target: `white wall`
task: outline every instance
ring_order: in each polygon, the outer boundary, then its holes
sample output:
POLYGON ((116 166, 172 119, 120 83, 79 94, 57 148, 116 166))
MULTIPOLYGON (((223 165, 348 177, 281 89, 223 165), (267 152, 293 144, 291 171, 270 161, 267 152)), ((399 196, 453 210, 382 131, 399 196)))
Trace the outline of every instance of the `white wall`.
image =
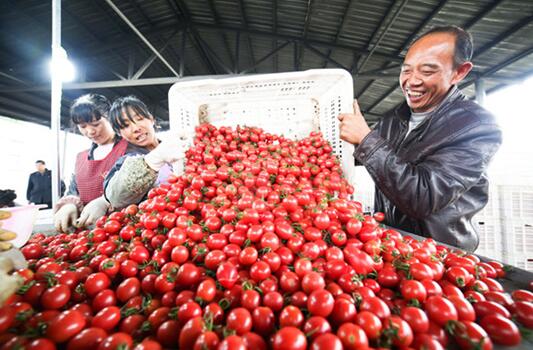
MULTIPOLYGON (((35 161, 39 159, 44 160, 49 167, 55 154, 53 150, 53 136, 50 128, 32 123, 20 121, 10 118, 0 116, 0 160, 1 164, 0 189, 15 189, 17 196, 16 202, 20 204, 27 204, 26 193, 29 174, 35 171, 35 161)), ((67 145, 65 155, 65 163, 61 162, 63 172, 61 175, 67 186, 74 168, 75 157, 77 153, 90 146, 90 141, 80 135, 62 132, 61 135, 61 147, 63 148, 65 134, 67 135, 67 145)))

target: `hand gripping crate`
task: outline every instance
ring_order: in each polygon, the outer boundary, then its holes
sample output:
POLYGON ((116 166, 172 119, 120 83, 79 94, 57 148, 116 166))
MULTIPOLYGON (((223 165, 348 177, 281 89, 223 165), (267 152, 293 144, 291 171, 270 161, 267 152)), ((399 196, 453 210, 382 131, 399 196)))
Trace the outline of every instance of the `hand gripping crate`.
POLYGON ((352 184, 355 171, 353 156, 354 146, 339 139, 339 122, 337 118, 340 113, 353 111, 353 82, 350 73, 341 69, 318 69, 299 72, 239 76, 216 79, 209 78, 175 83, 169 90, 169 118, 171 130, 184 131, 188 134, 192 134, 196 126, 203 122, 208 122, 216 126, 257 126, 268 132, 283 135, 288 138, 299 139, 307 136, 312 131, 320 131, 330 143, 334 152, 340 159, 345 176, 352 184))

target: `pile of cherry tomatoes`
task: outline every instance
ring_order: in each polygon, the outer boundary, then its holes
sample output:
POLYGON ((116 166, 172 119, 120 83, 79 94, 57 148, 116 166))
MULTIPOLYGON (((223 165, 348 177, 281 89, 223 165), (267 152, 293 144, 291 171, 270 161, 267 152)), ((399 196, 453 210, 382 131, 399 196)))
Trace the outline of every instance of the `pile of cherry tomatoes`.
POLYGON ((194 145, 188 150, 185 173, 150 191, 146 200, 101 218, 94 229, 52 236, 34 235, 22 250, 31 268, 16 272, 25 278, 25 284, 0 311, 0 349, 218 349, 368 349, 372 348, 443 349, 452 346, 462 349, 491 349, 493 344, 516 345, 533 326, 533 293, 524 289, 506 293, 497 279, 505 276, 504 266, 497 262, 481 262, 476 256, 444 247, 429 239, 418 241, 380 225, 383 214, 364 215, 360 204, 349 199, 354 190, 342 176, 342 171, 329 143, 317 132, 298 142, 270 134, 258 128, 218 128, 205 124, 197 127, 194 145))

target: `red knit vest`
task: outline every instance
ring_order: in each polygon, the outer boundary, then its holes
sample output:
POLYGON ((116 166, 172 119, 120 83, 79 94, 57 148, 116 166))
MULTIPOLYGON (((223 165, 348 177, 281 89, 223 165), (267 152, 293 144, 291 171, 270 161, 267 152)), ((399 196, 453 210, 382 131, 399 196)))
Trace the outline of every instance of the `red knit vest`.
POLYGON ((115 144, 110 152, 104 159, 98 160, 89 160, 88 157, 89 150, 81 152, 77 155, 75 170, 75 175, 76 183, 80 198, 84 205, 96 198, 102 196, 104 191, 103 184, 105 177, 118 159, 125 154, 128 144, 125 139, 122 139, 115 144))

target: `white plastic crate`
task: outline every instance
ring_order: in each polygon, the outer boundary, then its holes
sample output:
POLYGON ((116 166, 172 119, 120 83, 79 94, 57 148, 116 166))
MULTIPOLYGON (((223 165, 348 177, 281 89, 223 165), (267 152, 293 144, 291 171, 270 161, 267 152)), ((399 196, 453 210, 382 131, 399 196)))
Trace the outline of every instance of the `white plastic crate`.
POLYGON ((481 218, 476 216, 473 221, 477 228, 480 241, 476 253, 483 256, 501 261, 504 257, 502 253, 503 252, 502 245, 502 221, 498 218, 481 218))
POLYGON ((320 69, 300 72, 237 76, 219 79, 204 79, 175 83, 169 90, 169 118, 171 130, 182 130, 192 134, 196 126, 203 122, 208 122, 218 127, 243 125, 259 127, 270 133, 280 134, 295 139, 306 137, 312 131, 321 131, 332 147, 334 152, 340 159, 345 176, 352 184, 355 171, 353 156, 353 145, 340 140, 339 135, 339 123, 337 118, 340 113, 353 111, 353 82, 350 73, 341 69, 320 69))
POLYGON ((526 219, 533 219, 533 186, 504 186, 504 200, 510 204, 510 216, 514 218, 526 219))
POLYGON ((533 272, 533 255, 528 256, 530 257, 520 257, 516 259, 514 266, 528 271, 533 272))

